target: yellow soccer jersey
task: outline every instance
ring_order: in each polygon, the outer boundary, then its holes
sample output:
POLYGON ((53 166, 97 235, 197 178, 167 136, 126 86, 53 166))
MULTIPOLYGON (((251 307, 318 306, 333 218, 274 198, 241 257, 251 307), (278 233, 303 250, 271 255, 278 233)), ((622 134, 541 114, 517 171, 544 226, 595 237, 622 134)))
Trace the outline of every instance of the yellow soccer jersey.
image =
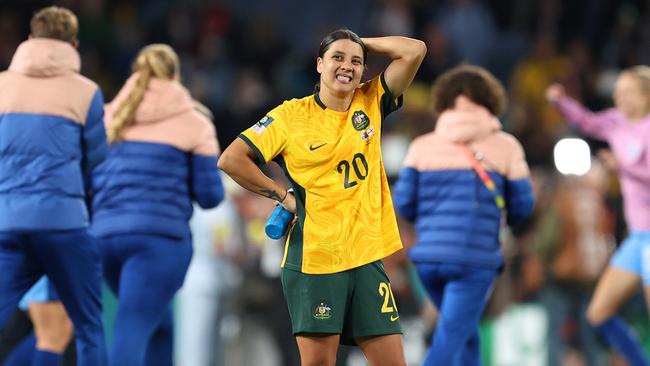
POLYGON ((390 192, 382 161, 380 145, 383 118, 401 106, 402 99, 392 96, 385 83, 382 74, 363 84, 356 90, 349 111, 343 112, 327 109, 316 94, 300 99, 292 99, 275 108, 253 126, 239 135, 255 152, 260 164, 273 160, 280 164, 296 192, 298 222, 288 234, 282 267, 312 274, 334 273, 357 267, 385 257, 402 248, 390 192))

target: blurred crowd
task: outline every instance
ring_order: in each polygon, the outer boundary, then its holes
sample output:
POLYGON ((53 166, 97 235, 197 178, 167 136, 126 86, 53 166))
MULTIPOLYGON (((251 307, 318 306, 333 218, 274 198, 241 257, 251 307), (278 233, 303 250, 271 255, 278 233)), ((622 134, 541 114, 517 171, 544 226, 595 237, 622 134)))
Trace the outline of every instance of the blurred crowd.
MULTIPOLYGON (((610 106, 613 82, 621 68, 650 62, 650 2, 641 0, 372 0, 308 2, 293 0, 258 1, 252 0, 66 0, 53 3, 73 9, 79 18, 82 73, 99 83, 108 102, 129 75, 132 60, 142 46, 156 42, 169 43, 180 55, 182 79, 194 96, 212 110, 222 148, 284 98, 311 94, 316 80, 315 61, 318 42, 328 31, 345 26, 362 36, 403 35, 425 40, 429 52, 411 88, 406 92, 404 108, 386 121, 383 143, 387 173, 395 179, 409 143, 416 136, 432 129, 435 122, 430 112, 430 84, 440 73, 462 61, 483 66, 495 74, 507 87, 510 101, 507 112, 501 119, 505 129, 521 140, 531 167, 538 201, 532 220, 514 231, 505 243, 507 268, 496 286, 486 317, 486 337, 507 343, 497 319, 511 319, 513 305, 537 320, 526 304, 543 310, 539 328, 546 336, 540 342, 546 351, 540 359, 497 356, 497 345, 485 351, 487 365, 604 365, 616 363, 616 357, 605 353, 603 343, 584 321, 584 311, 597 279, 626 230, 622 218, 616 175, 595 154, 606 147, 602 142, 588 140, 595 157, 590 172, 582 177, 560 175, 553 166, 553 145, 564 136, 578 136, 546 101, 543 90, 554 81, 564 84, 568 93, 594 111, 610 106)), ((190 334, 202 324, 214 330, 200 338, 178 337, 178 363, 191 365, 198 342, 205 342, 214 352, 212 364, 243 365, 297 365, 297 354, 278 276, 283 244, 264 237, 263 223, 273 207, 270 202, 227 183, 228 199, 213 213, 199 211, 192 220, 196 251, 179 304, 179 334, 190 334), (207 312, 196 310, 205 304, 207 312)), ((408 361, 418 364, 437 318, 403 253, 389 258, 386 263, 404 320, 408 361)), ((53 2, 47 1, 4 0, 0 2, 0 69, 6 69, 17 46, 28 35, 28 20, 34 11, 53 2)), ((623 313, 633 319, 644 342, 650 338, 642 299, 636 300, 623 313)), ((343 347, 339 364, 355 365, 355 354, 343 347)), ((366 75, 373 76, 386 60, 370 58, 366 75)), ((403 224, 402 232, 405 245, 413 241, 411 229, 403 224)), ((280 176, 279 168, 268 166, 269 175, 280 176)))

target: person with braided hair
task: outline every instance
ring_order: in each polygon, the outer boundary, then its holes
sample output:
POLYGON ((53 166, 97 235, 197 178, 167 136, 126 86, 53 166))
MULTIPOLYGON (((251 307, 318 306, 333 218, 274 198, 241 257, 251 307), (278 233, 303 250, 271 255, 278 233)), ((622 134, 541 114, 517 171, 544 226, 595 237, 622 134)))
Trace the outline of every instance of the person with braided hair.
POLYGON ((192 202, 196 201, 203 208, 215 208, 223 198, 223 190, 217 166, 219 148, 213 123, 196 109, 195 103, 187 90, 179 81, 179 59, 172 48, 163 44, 154 44, 145 47, 140 51, 133 65, 133 73, 113 101, 105 106, 105 123, 110 146, 107 158, 97 169, 92 179, 94 217, 91 231, 98 239, 103 262, 105 279, 119 300, 114 329, 114 340, 109 352, 109 365, 130 366, 150 365, 163 366, 172 364, 172 322, 171 299, 182 284, 192 256, 192 246, 189 222, 192 212, 192 202))

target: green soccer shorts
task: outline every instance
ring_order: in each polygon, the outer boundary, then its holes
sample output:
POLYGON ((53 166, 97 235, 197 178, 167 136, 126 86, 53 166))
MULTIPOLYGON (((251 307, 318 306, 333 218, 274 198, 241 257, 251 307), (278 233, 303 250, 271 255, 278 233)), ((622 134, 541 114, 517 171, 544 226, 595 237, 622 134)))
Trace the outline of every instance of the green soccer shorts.
POLYGON ((392 292, 390 282, 384 270, 382 261, 378 260, 360 267, 332 274, 308 274, 283 268, 281 277, 284 294, 292 321, 293 335, 304 334, 341 334, 341 344, 354 345, 357 337, 397 334, 402 333, 397 307, 392 292))

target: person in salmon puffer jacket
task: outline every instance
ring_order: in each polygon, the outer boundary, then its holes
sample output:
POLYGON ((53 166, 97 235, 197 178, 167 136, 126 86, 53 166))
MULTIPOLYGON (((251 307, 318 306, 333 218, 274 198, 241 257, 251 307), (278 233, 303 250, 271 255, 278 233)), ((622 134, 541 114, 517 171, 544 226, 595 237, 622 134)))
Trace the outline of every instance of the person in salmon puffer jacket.
POLYGON ((488 71, 476 66, 462 65, 447 71, 435 81, 433 89, 434 113, 438 116, 435 130, 415 139, 411 144, 396 186, 394 202, 396 210, 403 218, 415 223, 417 239, 408 252, 430 297, 439 310, 440 316, 424 365, 466 366, 480 365, 478 323, 495 281, 504 264, 500 246, 500 232, 502 217, 512 226, 526 219, 532 212, 534 201, 528 166, 520 143, 511 135, 502 131, 498 117, 505 109, 506 99, 503 87, 488 71))
MULTIPOLYGON (((8 70, 0 72, 0 329, 6 326, 24 294, 42 278, 44 296, 36 303, 29 300, 29 311, 36 333, 36 340, 28 336, 23 355, 31 356, 31 365, 59 365, 74 326, 78 365, 104 366, 106 357, 105 340, 102 320, 101 267, 97 245, 88 232, 91 214, 88 205, 89 180, 93 170, 106 157, 107 147, 103 118, 103 95, 97 84, 80 74, 81 60, 78 50, 78 19, 70 9, 54 6, 39 9, 31 18, 29 38, 18 46, 8 70)), ((7 333, 16 334, 19 330, 8 328, 7 333)))
POLYGON ((170 46, 153 43, 140 51, 134 63, 134 72, 112 102, 105 106, 105 123, 110 146, 107 158, 96 170, 92 180, 94 217, 91 231, 98 239, 104 267, 104 276, 109 286, 118 297, 118 308, 114 328, 114 338, 109 354, 109 366, 172 365, 172 324, 171 299, 182 284, 192 256, 192 243, 189 225, 194 200, 203 208, 216 207, 223 198, 223 190, 217 166, 219 148, 213 124, 204 114, 200 113, 188 91, 179 81, 179 58, 170 46))

